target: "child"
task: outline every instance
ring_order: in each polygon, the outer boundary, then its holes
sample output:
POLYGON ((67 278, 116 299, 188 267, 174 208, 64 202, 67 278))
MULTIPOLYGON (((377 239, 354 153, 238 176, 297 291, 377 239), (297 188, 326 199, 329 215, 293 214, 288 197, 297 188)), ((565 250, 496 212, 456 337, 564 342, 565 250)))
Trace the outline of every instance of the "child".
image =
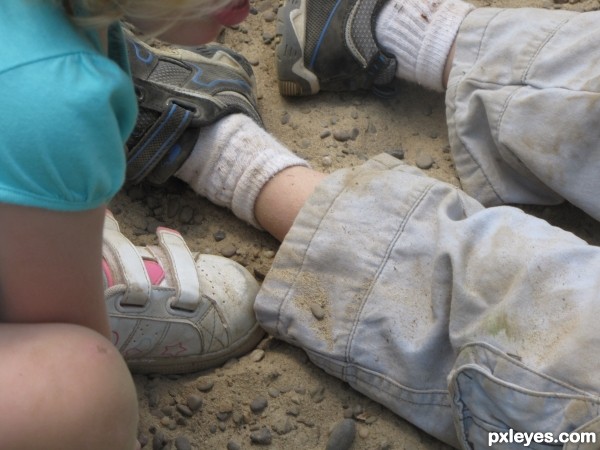
POLYGON ((0 35, 4 44, 0 66, 0 82, 4 95, 0 109, 2 166, 0 180, 0 353, 3 362, 0 377, 1 408, 0 449, 133 449, 136 444, 137 398, 127 366, 111 340, 136 363, 139 370, 173 371, 197 369, 217 363, 251 348, 262 335, 251 312, 257 284, 243 268, 223 258, 192 256, 178 234, 170 230, 159 230, 160 247, 137 249, 121 235, 112 217, 106 217, 104 252, 102 239, 106 204, 121 187, 125 174, 124 145, 137 119, 136 95, 128 71, 124 40, 116 20, 125 17, 146 33, 158 34, 179 44, 198 44, 214 38, 222 26, 238 23, 249 13, 248 0, 194 0, 178 2, 144 0, 124 2, 99 1, 5 0, 0 5, 0 35), (207 331, 201 322, 208 317, 215 328, 207 331), (109 326, 105 296, 113 318, 109 326), (156 329, 147 329, 149 322, 161 322, 156 329))

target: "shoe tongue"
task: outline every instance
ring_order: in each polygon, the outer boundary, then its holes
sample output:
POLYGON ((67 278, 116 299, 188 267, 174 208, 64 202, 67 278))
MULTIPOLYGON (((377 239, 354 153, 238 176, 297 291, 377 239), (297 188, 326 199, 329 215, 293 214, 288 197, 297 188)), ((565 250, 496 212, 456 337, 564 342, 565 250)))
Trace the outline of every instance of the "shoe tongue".
MULTIPOLYGON (((146 271, 149 277, 150 281, 152 285, 158 285, 165 279, 165 274, 164 270, 157 262, 148 260, 143 260, 146 271)), ((115 285, 115 283, 111 269, 105 258, 102 261, 103 285, 104 290, 105 290, 115 285)))
POLYGON ((158 263, 154 261, 144 260, 144 264, 152 285, 158 285, 164 280, 165 274, 164 270, 158 263))

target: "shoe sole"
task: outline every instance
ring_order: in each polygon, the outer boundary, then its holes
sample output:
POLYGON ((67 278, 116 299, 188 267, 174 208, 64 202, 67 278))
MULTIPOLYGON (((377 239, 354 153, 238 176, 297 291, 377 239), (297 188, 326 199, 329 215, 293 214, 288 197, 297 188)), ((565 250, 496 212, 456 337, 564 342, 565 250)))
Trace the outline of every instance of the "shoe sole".
POLYGON ((257 323, 245 336, 241 338, 234 344, 219 352, 198 356, 159 358, 149 358, 130 360, 126 360, 128 367, 132 373, 139 374, 183 374, 201 371, 221 366, 229 360, 243 356, 247 354, 254 349, 265 335, 264 331, 257 323))
POLYGON ((278 20, 277 35, 280 36, 280 41, 276 49, 277 70, 279 91, 284 96, 303 96, 316 94, 320 89, 319 80, 315 74, 304 65, 304 52, 306 13, 306 0, 287 0, 278 13, 278 20))

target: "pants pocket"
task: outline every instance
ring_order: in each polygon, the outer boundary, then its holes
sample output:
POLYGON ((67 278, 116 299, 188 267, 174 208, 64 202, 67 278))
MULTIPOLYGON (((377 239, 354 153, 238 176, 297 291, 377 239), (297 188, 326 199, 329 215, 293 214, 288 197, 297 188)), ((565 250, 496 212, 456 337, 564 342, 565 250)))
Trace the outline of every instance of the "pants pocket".
POLYGON ((513 357, 487 344, 474 343, 462 348, 458 355, 455 365, 449 376, 449 386, 457 435, 462 446, 467 449, 521 449, 525 448, 542 449, 588 450, 600 448, 600 429, 599 398, 596 396, 536 371, 522 363, 517 357, 513 357))

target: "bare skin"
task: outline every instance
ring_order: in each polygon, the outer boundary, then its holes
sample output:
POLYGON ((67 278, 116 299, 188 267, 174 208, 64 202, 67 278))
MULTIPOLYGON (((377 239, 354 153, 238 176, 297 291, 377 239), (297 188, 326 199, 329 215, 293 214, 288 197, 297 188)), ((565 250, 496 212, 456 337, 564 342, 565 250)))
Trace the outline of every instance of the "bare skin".
POLYGON ((1 324, 0 329, 0 357, 3 362, 0 374, 0 415, 4 418, 0 423, 0 448, 15 450, 45 449, 50 450, 112 449, 127 450, 136 448, 137 424, 138 417, 137 398, 133 381, 123 360, 110 341, 88 328, 65 324, 1 324))
POLYGON ((110 334, 102 287, 101 262, 102 231, 104 216, 104 208, 81 212, 67 213, 4 204, 0 204, 0 282, 3 301, 0 306, 1 323, 42 323, 57 322, 77 324, 90 328, 108 338, 110 334))
POLYGON ((273 236, 281 241, 286 235, 303 205, 326 175, 308 168, 295 165, 280 172, 267 182, 259 194, 255 204, 255 216, 260 225, 273 236))

